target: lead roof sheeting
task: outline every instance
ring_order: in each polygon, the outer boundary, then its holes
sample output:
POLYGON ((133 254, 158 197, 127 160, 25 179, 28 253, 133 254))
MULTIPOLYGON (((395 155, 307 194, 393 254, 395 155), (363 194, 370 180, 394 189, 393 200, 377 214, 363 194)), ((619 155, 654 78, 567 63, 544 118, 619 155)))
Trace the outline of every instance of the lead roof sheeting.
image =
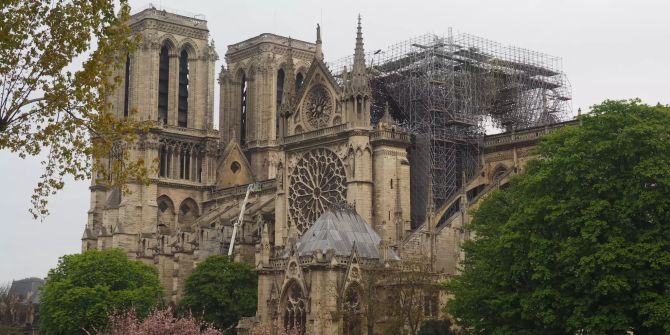
MULTIPOLYGON (((355 244, 359 256, 366 258, 380 258, 378 247, 381 240, 378 234, 352 209, 330 209, 323 214, 316 221, 303 235, 296 244, 296 250, 299 256, 310 255, 315 251, 319 250, 324 253, 331 249, 338 255, 343 256, 349 256, 352 252, 355 244)), ((398 258, 393 251, 389 250, 390 258, 398 258)))

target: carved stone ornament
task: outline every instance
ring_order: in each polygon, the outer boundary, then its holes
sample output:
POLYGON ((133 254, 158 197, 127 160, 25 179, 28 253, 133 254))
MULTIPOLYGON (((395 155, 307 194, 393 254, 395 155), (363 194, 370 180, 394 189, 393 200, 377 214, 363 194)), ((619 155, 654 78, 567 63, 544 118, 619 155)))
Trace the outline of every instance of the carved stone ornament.
POLYGON ((328 126, 333 110, 333 100, 329 91, 322 85, 317 85, 311 88, 307 96, 305 97, 302 109, 304 114, 305 119, 310 126, 314 128, 322 128, 328 126))
POLYGON ((291 220, 298 230, 302 233, 311 226, 314 222, 325 210, 346 200, 346 173, 342 162, 334 152, 325 148, 316 148, 305 153, 298 161, 289 177, 289 213, 291 220))

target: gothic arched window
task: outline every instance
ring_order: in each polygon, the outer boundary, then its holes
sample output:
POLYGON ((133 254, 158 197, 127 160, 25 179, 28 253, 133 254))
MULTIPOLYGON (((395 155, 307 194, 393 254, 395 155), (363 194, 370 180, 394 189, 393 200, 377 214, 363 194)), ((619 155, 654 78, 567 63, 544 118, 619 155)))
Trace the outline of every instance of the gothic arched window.
POLYGON ((344 328, 344 335, 362 335, 362 304, 360 287, 356 284, 351 284, 346 290, 344 296, 342 310, 343 310, 344 328))
POLYGON ((276 134, 279 134, 279 131, 281 119, 280 112, 280 108, 282 101, 283 96, 284 84, 285 74, 283 69, 280 69, 277 74, 276 91, 276 134))
POLYGON ((301 334, 305 334, 306 316, 306 300, 301 288, 296 282, 292 282, 285 293, 283 305, 284 309, 283 313, 284 315, 284 329, 288 330, 295 329, 299 330, 301 334))
POLYGON ((124 117, 128 117, 129 113, 129 104, 130 96, 129 98, 130 90, 130 65, 131 65, 130 61, 130 57, 131 56, 127 55, 125 66, 124 88, 124 117))
POLYGON ((174 228, 175 220, 175 215, 174 206, 172 200, 168 197, 162 194, 157 200, 157 224, 160 231, 168 231, 174 228))
POLYGON ((240 93, 240 144, 244 144, 246 141, 246 134, 247 112, 247 104, 248 82, 245 74, 242 74, 240 85, 241 90, 240 93))
POLYGON ((160 51, 159 60, 159 74, 158 97, 158 115, 160 121, 161 119, 163 124, 167 124, 168 118, 168 106, 169 84, 169 49, 167 45, 163 45, 160 51))
POLYGON ((159 156, 159 176, 162 177, 168 177, 170 174, 170 165, 171 161, 170 158, 170 154, 166 145, 161 143, 160 147, 159 156))
POLYGON ((188 147, 186 147, 181 150, 179 155, 180 173, 180 178, 183 179, 190 179, 191 177, 191 149, 188 147))
POLYGON ((358 95, 356 103, 356 108, 357 114, 359 118, 361 117, 361 113, 363 108, 362 107, 362 97, 358 95))
POLYGON ((194 200, 190 198, 186 198, 181 204, 179 208, 179 215, 178 222, 180 227, 183 228, 191 226, 199 216, 198 211, 198 206, 194 200))
POLYGON ((295 91, 297 92, 300 88, 302 85, 304 80, 304 76, 302 73, 298 73, 296 77, 295 86, 295 91))
POLYGON ((189 63, 188 54, 186 50, 182 50, 179 60, 179 89, 178 112, 178 127, 187 127, 188 123, 188 107, 189 85, 189 63))

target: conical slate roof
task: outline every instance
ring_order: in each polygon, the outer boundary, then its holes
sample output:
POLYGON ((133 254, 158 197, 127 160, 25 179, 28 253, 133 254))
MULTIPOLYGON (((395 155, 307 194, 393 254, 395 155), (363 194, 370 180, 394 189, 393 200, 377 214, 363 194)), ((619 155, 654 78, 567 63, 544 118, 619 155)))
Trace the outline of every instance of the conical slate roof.
MULTIPOLYGON (((360 258, 379 259, 381 256, 378 248, 381 240, 378 234, 364 220, 354 209, 329 209, 320 216, 316 221, 302 236, 296 244, 295 252, 300 256, 310 255, 319 250, 324 253, 331 249, 338 255, 343 256, 350 256, 355 247, 360 258)), ((392 250, 388 250, 388 259, 399 259, 392 250)))

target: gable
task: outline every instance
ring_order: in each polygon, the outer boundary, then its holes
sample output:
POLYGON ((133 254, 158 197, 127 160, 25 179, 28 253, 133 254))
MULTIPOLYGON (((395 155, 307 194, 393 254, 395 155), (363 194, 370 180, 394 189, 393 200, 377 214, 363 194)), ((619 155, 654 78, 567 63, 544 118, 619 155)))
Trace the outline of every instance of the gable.
POLYGON ((217 168, 217 180, 216 185, 218 189, 226 188, 253 183, 256 181, 255 180, 249 163, 237 142, 231 141, 226 147, 217 168))
POLYGON ((310 87, 316 84, 320 83, 324 84, 337 95, 340 93, 339 86, 332 75, 330 71, 325 64, 325 63, 317 58, 314 58, 310 65, 310 67, 304 78, 303 84, 300 88, 296 94, 298 101, 302 101, 303 97, 310 87))
POLYGON ((310 131, 341 123, 341 110, 339 103, 340 88, 328 69, 322 61, 315 58, 312 63, 305 77, 303 84, 298 91, 296 95, 296 113, 290 124, 289 134, 295 134, 304 131, 310 131), (306 106, 307 100, 318 101, 325 104, 317 110, 326 110, 329 112, 322 114, 310 114, 306 106), (319 98, 313 100, 312 94, 321 97, 327 97, 324 99, 319 98))

